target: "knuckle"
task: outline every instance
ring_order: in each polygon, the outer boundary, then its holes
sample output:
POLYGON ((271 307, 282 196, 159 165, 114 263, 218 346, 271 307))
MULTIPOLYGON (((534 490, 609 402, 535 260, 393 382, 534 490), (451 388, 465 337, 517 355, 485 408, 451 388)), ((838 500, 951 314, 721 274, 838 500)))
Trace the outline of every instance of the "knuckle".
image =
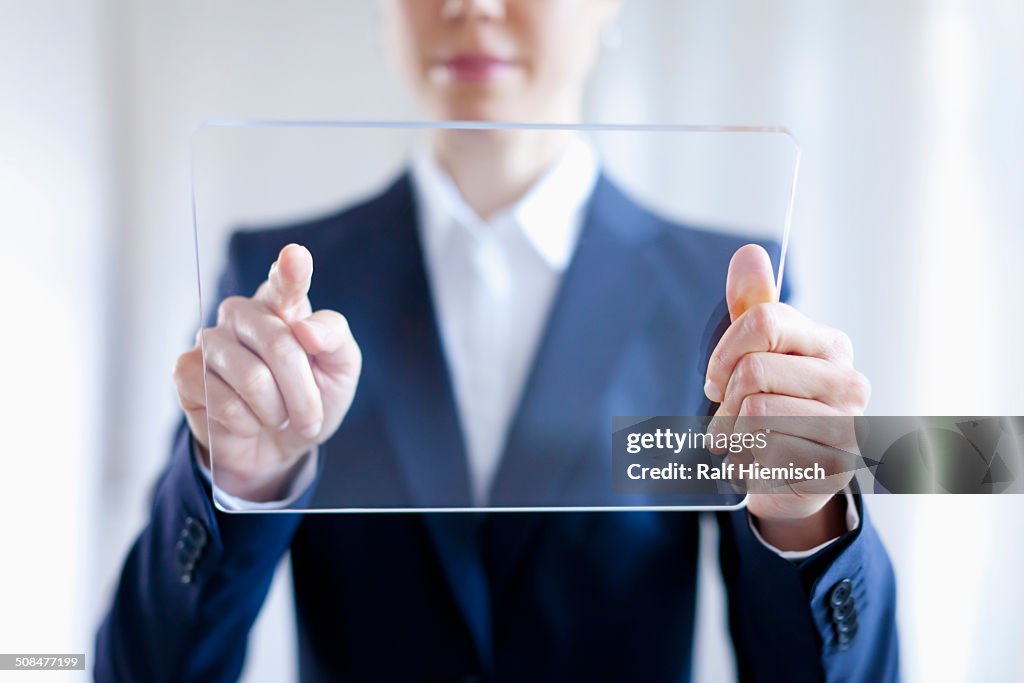
POLYGON ((200 359, 202 353, 205 353, 207 365, 216 368, 224 368, 229 364, 228 357, 229 346, 222 327, 209 328, 204 333, 205 342, 204 347, 200 352, 200 359))
POLYGON ((735 378, 738 390, 763 389, 766 371, 764 363, 760 357, 756 354, 746 354, 739 362, 736 367, 735 378))
MULTIPOLYGON (((200 403, 191 401, 179 396, 179 404, 187 419, 191 422, 197 419, 201 419, 205 412, 205 406, 200 403)), ((196 433, 194 429, 193 433, 196 433)))
POLYGON ((835 376, 836 392, 844 405, 854 409, 860 409, 865 406, 870 395, 870 385, 866 377, 858 371, 853 369, 846 369, 835 376))
POLYGON ((858 441, 856 423, 853 417, 848 417, 843 419, 829 421, 834 425, 834 443, 839 444, 841 449, 852 452, 858 448, 858 441))
POLYGON ((239 382, 239 392, 245 395, 258 395, 265 392, 271 387, 274 382, 273 375, 267 366, 263 364, 257 364, 244 373, 239 382))
POLYGON ((769 349, 774 348, 778 337, 779 327, 779 320, 778 313, 776 309, 777 304, 765 303, 754 305, 748 312, 748 320, 747 324, 750 330, 760 336, 769 340, 769 349))
POLYGON ((849 383, 852 401, 860 408, 866 406, 871 394, 871 387, 870 382, 864 374, 856 370, 850 370, 849 383))
POLYGON ((740 414, 745 416, 758 417, 765 417, 770 414, 769 401, 767 396, 763 394, 750 394, 745 397, 741 403, 740 414))
POLYGON ((330 310, 324 310, 317 313, 320 320, 330 331, 330 346, 342 346, 348 344, 352 344, 354 339, 348 320, 344 315, 336 311, 330 310))
POLYGON ((266 345, 267 352, 270 358, 279 363, 286 364, 293 361, 297 354, 301 353, 301 349, 291 333, 287 329, 283 329, 271 335, 266 345))
POLYGON ((217 319, 219 323, 229 320, 236 314, 245 298, 238 296, 231 296, 222 300, 218 306, 217 313, 217 319))
POLYGON ((193 376, 197 366, 199 350, 193 349, 179 355, 176 360, 173 368, 172 375, 177 385, 180 386, 189 381, 193 376))
POLYGON ((337 328, 341 331, 346 333, 350 332, 349 323, 346 317, 339 312, 328 309, 321 312, 321 315, 326 318, 325 322, 328 324, 337 328))
POLYGON ((211 406, 210 413, 211 418, 217 422, 226 425, 231 425, 240 420, 245 415, 245 409, 241 401, 234 399, 224 399, 211 406))
POLYGON ((224 342, 233 337, 230 331, 222 325, 218 325, 214 327, 203 329, 203 337, 205 348, 209 351, 216 352, 224 346, 224 342))
POLYGON ((728 350, 720 343, 713 351, 708 361, 708 370, 707 374, 712 377, 723 374, 727 370, 730 357, 728 350))
POLYGON ((172 376, 176 384, 180 385, 186 375, 188 363, 188 358, 187 360, 188 353, 183 353, 176 358, 172 372, 172 376))
POLYGON ((833 347, 838 357, 852 361, 854 350, 852 339, 844 332, 840 330, 835 330, 834 333, 833 347))

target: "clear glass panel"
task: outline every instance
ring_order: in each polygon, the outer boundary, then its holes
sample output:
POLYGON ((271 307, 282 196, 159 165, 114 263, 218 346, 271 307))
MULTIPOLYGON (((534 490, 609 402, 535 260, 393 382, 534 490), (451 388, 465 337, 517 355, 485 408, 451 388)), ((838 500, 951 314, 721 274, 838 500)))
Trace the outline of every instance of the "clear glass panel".
MULTIPOLYGON (((238 121, 208 123, 196 131, 192 143, 195 232, 202 310, 208 430, 196 439, 209 450, 212 475, 222 507, 254 509, 223 494, 288 501, 288 511, 500 510, 727 507, 742 504, 744 494, 725 481, 696 481, 666 492, 619 488, 612 458, 613 432, 655 415, 691 416, 700 429, 710 406, 702 391, 707 357, 729 319, 725 300, 726 272, 735 249, 752 242, 766 247, 777 287, 782 281, 799 153, 785 130, 722 127, 238 121), (361 371, 353 394, 358 358, 338 315, 342 314, 361 353, 361 371), (305 287, 309 256, 313 275, 305 287)), ((721 457, 696 447, 678 453, 679 462, 711 462, 721 457)))

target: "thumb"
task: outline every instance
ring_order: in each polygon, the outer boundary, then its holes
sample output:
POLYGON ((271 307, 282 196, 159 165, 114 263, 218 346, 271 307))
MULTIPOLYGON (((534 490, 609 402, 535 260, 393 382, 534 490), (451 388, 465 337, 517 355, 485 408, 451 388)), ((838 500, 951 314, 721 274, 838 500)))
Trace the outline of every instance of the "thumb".
POLYGON ((282 248, 276 261, 272 264, 267 279, 257 291, 256 297, 264 303, 276 314, 288 323, 311 314, 308 297, 313 271, 313 259, 307 248, 296 244, 290 244, 282 248))
POLYGON ((769 255, 761 246, 754 244, 747 244, 736 251, 732 257, 728 271, 726 286, 726 298, 731 321, 734 321, 748 309, 758 304, 775 302, 777 298, 773 269, 769 255))

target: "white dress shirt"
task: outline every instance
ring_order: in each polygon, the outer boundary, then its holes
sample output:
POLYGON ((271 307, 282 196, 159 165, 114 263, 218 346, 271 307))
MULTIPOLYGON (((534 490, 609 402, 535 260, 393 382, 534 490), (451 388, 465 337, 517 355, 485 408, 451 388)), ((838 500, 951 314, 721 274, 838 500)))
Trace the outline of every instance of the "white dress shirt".
MULTIPOLYGON (((452 181, 425 148, 415 152, 411 169, 419 214, 419 234, 465 443, 472 498, 477 505, 486 505, 506 439, 563 273, 569 265, 582 227, 583 212, 598 175, 598 161, 591 144, 580 136, 571 136, 561 157, 517 203, 484 221, 468 206, 452 181)), ((231 509, 275 509, 289 506, 307 489, 315 475, 317 453, 311 453, 299 470, 285 499, 262 504, 241 500, 213 487, 219 503, 231 509)), ((752 525, 753 532, 761 542, 785 558, 803 559, 829 544, 801 552, 781 551, 767 544, 752 525)), ((851 495, 847 500, 847 528, 854 529, 860 523, 851 495)))
POLYGON ((519 202, 484 221, 463 200, 453 182, 437 165, 431 154, 420 151, 413 162, 413 177, 420 214, 420 236, 466 446, 472 496, 476 505, 486 505, 508 432, 562 276, 570 262, 582 226, 584 209, 597 177, 597 159, 589 143, 573 135, 562 157, 519 202))

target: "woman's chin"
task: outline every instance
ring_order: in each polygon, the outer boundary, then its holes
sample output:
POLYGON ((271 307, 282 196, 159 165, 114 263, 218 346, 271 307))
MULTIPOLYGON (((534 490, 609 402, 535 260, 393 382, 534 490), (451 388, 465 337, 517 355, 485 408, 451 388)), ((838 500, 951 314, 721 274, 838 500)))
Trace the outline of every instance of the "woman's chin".
POLYGON ((486 98, 480 98, 469 101, 449 102, 438 111, 438 119, 449 120, 483 122, 505 122, 521 120, 518 109, 510 106, 506 103, 499 102, 486 98))
POLYGON ((527 121, 539 120, 524 104, 526 98, 520 89, 495 87, 493 86, 451 87, 440 93, 435 92, 429 99, 428 108, 436 119, 443 120, 494 122, 527 121))

